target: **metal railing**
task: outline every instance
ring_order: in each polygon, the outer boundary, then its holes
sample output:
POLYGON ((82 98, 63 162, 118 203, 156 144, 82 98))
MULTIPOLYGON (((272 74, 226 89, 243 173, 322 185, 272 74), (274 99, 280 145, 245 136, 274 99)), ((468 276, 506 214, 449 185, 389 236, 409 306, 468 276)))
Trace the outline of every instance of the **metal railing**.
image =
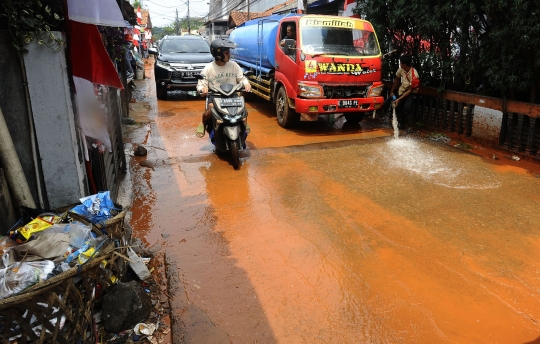
MULTIPOLYGON (((498 141, 485 143, 512 151, 522 153, 539 158, 540 142, 540 104, 534 104, 472 94, 450 91, 439 93, 437 89, 428 87, 421 87, 413 114, 413 123, 420 121, 428 128, 436 128, 469 136, 473 136, 473 130, 479 131, 484 130, 494 130, 487 127, 473 127, 474 106, 479 106, 503 112, 500 128, 496 128, 497 132, 491 133, 493 137, 498 137, 498 141)), ((385 82, 386 87, 391 88, 392 82, 385 82)))

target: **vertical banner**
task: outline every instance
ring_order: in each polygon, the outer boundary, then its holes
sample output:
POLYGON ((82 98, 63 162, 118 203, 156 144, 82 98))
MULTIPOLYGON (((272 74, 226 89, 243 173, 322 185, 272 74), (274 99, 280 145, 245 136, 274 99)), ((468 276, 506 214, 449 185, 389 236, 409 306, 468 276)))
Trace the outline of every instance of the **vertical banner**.
POLYGON ((84 135, 101 141, 110 151, 112 147, 110 137, 107 128, 107 117, 106 108, 97 97, 95 91, 94 84, 86 79, 73 76, 76 92, 75 97, 79 115, 79 125, 84 135))
POLYGON ((297 3, 297 13, 304 13, 305 11, 303 0, 298 0, 297 3))

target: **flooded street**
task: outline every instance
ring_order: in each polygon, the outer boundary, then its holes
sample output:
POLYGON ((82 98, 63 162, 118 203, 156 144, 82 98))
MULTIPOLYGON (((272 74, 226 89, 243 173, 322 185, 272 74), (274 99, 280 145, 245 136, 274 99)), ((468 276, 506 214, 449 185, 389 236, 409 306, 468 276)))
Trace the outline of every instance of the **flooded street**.
POLYGON ((134 235, 145 241, 152 250, 162 250, 166 254, 175 343, 526 343, 540 340, 540 165, 506 158, 492 159, 487 150, 466 151, 415 135, 394 139, 392 131, 369 118, 360 125, 345 123, 341 116, 333 123, 303 123, 295 130, 285 130, 277 125, 273 104, 254 99, 248 103, 249 121, 252 131, 247 140, 248 150, 241 153, 242 167, 235 171, 226 157, 216 157, 207 135, 201 140, 194 135, 205 102, 201 99, 156 101, 153 80, 138 81, 137 100, 130 115, 140 124, 124 131, 124 140, 136 147, 139 143, 148 149, 147 157, 130 157, 134 192, 131 222, 134 235))

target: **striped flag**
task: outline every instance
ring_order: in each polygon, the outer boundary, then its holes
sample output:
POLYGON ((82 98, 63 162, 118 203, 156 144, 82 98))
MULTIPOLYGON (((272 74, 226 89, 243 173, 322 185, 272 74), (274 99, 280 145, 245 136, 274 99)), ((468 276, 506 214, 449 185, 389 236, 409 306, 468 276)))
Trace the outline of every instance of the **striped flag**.
POLYGON ((353 9, 356 8, 357 4, 356 0, 345 0, 344 5, 344 11, 342 12, 342 16, 346 17, 350 17, 359 18, 359 15, 354 13, 353 14, 353 9))
POLYGON ((298 0, 297 3, 297 13, 303 13, 305 9, 304 10, 304 5, 303 0, 298 0))

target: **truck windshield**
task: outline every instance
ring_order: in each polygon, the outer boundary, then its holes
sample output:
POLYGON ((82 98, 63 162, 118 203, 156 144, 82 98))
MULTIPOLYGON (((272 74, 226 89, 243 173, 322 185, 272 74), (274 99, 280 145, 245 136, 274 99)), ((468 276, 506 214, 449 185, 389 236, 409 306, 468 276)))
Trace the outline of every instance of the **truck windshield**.
POLYGON ((374 32, 365 30, 347 28, 327 27, 303 27, 301 33, 301 49, 304 54, 313 55, 336 55, 359 56, 366 56, 379 55, 380 52, 378 43, 374 32))

